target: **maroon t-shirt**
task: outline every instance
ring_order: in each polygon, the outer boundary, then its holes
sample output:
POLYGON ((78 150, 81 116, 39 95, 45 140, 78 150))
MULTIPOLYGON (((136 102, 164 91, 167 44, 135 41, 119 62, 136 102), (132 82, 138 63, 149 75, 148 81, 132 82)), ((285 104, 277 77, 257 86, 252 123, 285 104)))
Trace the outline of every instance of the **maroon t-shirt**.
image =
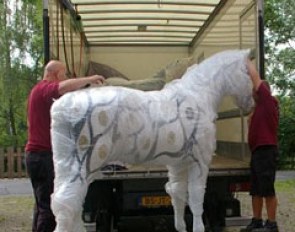
POLYGON ((51 121, 50 116, 50 109, 52 105, 54 100, 60 97, 58 90, 58 82, 54 82, 45 80, 42 80, 33 88, 29 96, 28 103, 28 141, 26 145, 26 151, 36 152, 45 151, 51 151, 50 125, 51 121))
POLYGON ((277 134, 279 119, 279 110, 278 101, 271 94, 268 88, 264 82, 262 82, 259 87, 257 91, 258 100, 256 102, 256 106, 249 125, 248 141, 251 151, 254 151, 258 146, 269 145, 277 145, 278 141, 277 134))

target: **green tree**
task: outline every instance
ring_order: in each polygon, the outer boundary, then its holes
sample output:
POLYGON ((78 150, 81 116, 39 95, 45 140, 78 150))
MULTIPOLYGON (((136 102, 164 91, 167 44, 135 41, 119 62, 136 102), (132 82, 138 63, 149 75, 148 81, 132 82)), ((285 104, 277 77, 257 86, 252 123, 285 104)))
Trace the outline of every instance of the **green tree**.
POLYGON ((282 116, 280 122, 279 134, 280 136, 280 148, 282 156, 281 160, 280 158, 280 163, 283 168, 288 168, 295 169, 295 138, 294 140, 295 132, 295 120, 294 116, 295 108, 295 102, 291 98, 285 97, 280 97, 281 107, 281 114, 282 116))
POLYGON ((279 96, 281 113, 280 118, 279 139, 281 155, 280 159, 282 164, 286 163, 288 160, 291 164, 291 168, 295 168, 295 107, 295 60, 295 29, 294 25, 295 19, 295 1, 291 0, 265 0, 265 23, 266 71, 269 81, 275 86, 279 96))
POLYGON ((295 8, 295 2, 291 0, 265 0, 265 23, 266 29, 265 33, 266 41, 266 57, 267 71, 269 79, 277 86, 280 91, 281 95, 286 95, 294 94, 295 85, 294 84, 295 66, 294 62, 295 58, 295 29, 294 24, 295 20, 295 16, 294 12, 295 8))
POLYGON ((29 91, 36 80, 42 65, 41 61, 42 53, 42 23, 38 17, 42 19, 41 14, 41 5, 40 1, 34 0, 13 1, 9 0, 0 0, 0 87, 0 98, 1 102, 0 111, 0 147, 13 146, 15 147, 24 145, 26 138, 26 101, 29 91), (36 16, 37 11, 38 19, 36 16))

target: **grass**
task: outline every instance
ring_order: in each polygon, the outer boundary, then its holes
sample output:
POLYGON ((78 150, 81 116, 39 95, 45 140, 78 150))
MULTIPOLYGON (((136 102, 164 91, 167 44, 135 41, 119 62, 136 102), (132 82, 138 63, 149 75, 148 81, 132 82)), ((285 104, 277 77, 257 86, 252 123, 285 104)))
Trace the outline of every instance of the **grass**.
POLYGON ((289 202, 295 206, 295 180, 287 180, 283 181, 276 181, 275 185, 276 191, 277 192, 285 193, 289 195, 289 202))
POLYGON ((32 216, 34 200, 32 196, 0 196, 0 232, 27 232, 31 231, 32 216))
POLYGON ((277 191, 282 192, 290 192, 294 193, 295 191, 295 180, 286 180, 284 181, 276 181, 275 186, 277 191))

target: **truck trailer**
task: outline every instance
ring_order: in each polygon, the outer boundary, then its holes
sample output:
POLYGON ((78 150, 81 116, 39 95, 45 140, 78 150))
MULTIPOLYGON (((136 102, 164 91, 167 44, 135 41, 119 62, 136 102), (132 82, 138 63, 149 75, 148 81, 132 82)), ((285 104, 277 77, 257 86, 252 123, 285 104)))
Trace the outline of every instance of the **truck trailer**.
MULTIPOLYGON (((46 63, 53 58, 64 62, 71 77, 99 74, 104 75, 107 83, 141 89, 145 91, 160 89, 165 84, 176 78, 180 78, 189 65, 197 63, 220 51, 234 49, 252 49, 262 77, 264 77, 263 20, 263 0, 256 0, 106 0, 43 0, 44 57, 46 63)), ((175 231, 173 224, 173 211, 170 199, 163 187, 167 181, 167 167, 146 164, 139 166, 126 164, 122 166, 113 164, 102 170, 103 174, 102 178, 97 179, 89 186, 82 217, 88 231, 112 232, 139 231, 143 232, 162 231, 175 231)), ((247 114, 236 108, 230 98, 224 98, 216 122, 217 129, 216 140, 217 149, 210 167, 204 202, 203 220, 207 231, 221 231, 228 226, 245 225, 250 219, 241 214, 241 204, 236 197, 239 192, 248 192, 250 187, 249 181, 250 175, 249 161, 250 157, 247 141, 247 114)), ((189 231, 191 231, 192 217, 188 207, 185 216, 189 231)))

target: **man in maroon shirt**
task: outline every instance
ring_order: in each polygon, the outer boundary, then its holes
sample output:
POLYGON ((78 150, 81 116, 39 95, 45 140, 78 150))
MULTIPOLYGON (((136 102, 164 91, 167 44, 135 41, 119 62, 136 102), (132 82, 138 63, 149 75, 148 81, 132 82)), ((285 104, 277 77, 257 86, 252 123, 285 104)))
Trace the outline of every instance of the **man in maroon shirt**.
POLYGON ((26 145, 26 161, 27 171, 31 180, 35 199, 35 205, 32 229, 33 232, 53 232, 56 224, 55 219, 50 207, 50 196, 53 191, 54 171, 51 145, 50 130, 50 109, 53 101, 65 93, 79 89, 90 84, 102 84, 104 80, 104 77, 97 75, 82 78, 68 79, 66 77, 66 68, 64 64, 59 61, 52 60, 45 67, 43 79, 33 87, 28 99, 28 141, 26 145))
POLYGON ((249 126, 248 141, 251 152, 251 188, 250 193, 252 197, 252 207, 253 215, 252 222, 247 226, 246 231, 255 231, 278 232, 278 227, 276 221, 277 200, 274 187, 277 160, 278 156, 278 143, 277 132, 279 121, 279 108, 278 101, 271 94, 270 87, 266 81, 262 81, 253 63, 249 61, 247 65, 248 67, 248 71, 253 83, 253 95, 256 105, 249 121, 249 126), (263 223, 262 216, 262 211, 264 202, 266 207, 267 217, 268 217, 265 223, 263 223))

